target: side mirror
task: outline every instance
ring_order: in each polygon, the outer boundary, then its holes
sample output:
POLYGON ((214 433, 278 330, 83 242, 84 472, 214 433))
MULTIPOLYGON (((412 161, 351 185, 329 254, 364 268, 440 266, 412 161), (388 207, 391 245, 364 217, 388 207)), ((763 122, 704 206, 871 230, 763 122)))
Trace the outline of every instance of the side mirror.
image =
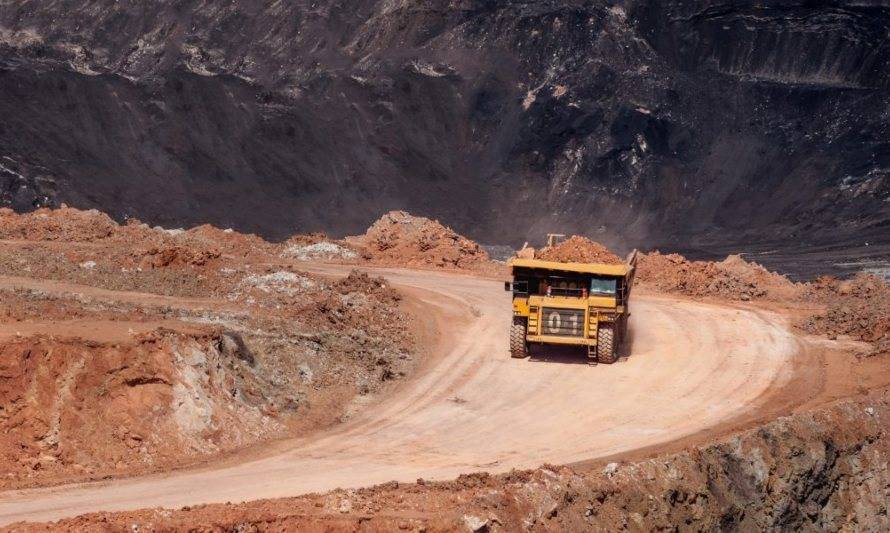
POLYGON ((507 291, 512 291, 512 283, 508 281, 505 281, 504 284, 504 290, 507 291))

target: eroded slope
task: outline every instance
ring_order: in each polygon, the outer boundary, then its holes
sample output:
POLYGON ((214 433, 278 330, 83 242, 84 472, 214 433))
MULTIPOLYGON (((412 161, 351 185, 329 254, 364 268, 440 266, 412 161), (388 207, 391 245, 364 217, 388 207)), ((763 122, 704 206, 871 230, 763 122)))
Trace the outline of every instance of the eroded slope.
POLYGON ((412 319, 401 307, 401 296, 382 280, 356 272, 334 281, 303 272, 279 260, 277 247, 257 238, 204 226, 187 231, 154 230, 136 221, 120 226, 101 213, 66 209, 19 215, 0 211, 0 397, 0 460, 6 473, 0 487, 19 487, 171 469, 276 438, 297 436, 347 420, 374 396, 414 368, 412 319))

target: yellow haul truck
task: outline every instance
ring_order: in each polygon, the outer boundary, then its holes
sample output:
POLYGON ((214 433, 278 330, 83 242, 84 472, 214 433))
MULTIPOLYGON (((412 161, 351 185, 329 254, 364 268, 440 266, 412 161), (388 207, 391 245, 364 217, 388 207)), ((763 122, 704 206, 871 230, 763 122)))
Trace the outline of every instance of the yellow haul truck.
POLYGON ((512 356, 518 358, 527 357, 531 343, 585 346, 590 362, 613 363, 618 359, 618 349, 626 338, 629 317, 628 302, 635 272, 636 254, 636 250, 629 256, 626 264, 565 263, 515 257, 509 264, 512 272, 512 282, 505 282, 505 290, 512 291, 513 319, 510 332, 510 348, 512 356))

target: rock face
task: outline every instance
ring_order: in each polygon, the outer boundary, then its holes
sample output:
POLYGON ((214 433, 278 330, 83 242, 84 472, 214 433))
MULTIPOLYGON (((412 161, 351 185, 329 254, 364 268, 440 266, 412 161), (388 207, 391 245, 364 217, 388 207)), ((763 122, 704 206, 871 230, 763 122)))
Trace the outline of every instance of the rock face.
POLYGON ((719 2, 547 0, 529 3, 500 0, 336 0, 220 3, 202 1, 134 3, 23 0, 0 5, 0 202, 19 210, 65 202, 81 207, 98 207, 118 218, 136 216, 153 224, 210 222, 275 237, 320 229, 338 235, 358 233, 385 210, 398 208, 438 218, 474 240, 517 244, 551 230, 625 239, 629 245, 759 240, 767 227, 772 237, 812 242, 887 241, 890 212, 888 78, 890 10, 877 2, 719 2))
POLYGON ((158 466, 167 467, 284 433, 284 425, 261 410, 260 381, 249 364, 221 348, 224 337, 217 332, 186 335, 171 331, 149 333, 123 345, 102 344, 75 339, 57 340, 45 337, 18 338, 0 346, 0 395, 6 408, 0 426, 3 430, 1 463, 6 474, 0 485, 5 488, 131 472, 144 472, 158 466))

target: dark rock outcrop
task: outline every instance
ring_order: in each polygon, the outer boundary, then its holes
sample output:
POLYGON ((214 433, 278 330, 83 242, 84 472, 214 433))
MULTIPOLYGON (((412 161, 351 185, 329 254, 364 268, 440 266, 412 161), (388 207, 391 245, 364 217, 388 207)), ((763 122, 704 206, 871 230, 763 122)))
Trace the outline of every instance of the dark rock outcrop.
POLYGON ((359 233, 384 210, 399 208, 440 219, 478 241, 517 243, 555 228, 628 244, 687 246, 772 239, 807 243, 886 242, 890 237, 890 162, 888 84, 890 10, 879 2, 658 2, 654 1, 356 0, 125 3, 24 0, 0 6, 0 201, 17 209, 63 202, 163 224, 213 223, 280 237, 297 230, 359 233))

